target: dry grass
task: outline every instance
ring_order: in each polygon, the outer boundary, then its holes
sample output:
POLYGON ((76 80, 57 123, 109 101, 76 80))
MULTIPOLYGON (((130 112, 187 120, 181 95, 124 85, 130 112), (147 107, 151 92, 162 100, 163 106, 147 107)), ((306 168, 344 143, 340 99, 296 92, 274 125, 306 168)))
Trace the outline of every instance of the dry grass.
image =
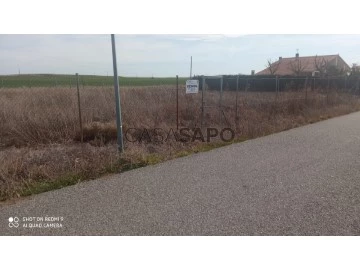
MULTIPOLYGON (((125 141, 126 153, 119 158, 116 152, 115 100, 112 88, 81 88, 81 103, 84 128, 84 144, 79 144, 78 112, 76 91, 72 89, 50 88, 36 88, 0 89, 0 200, 44 191, 96 177, 105 173, 119 172, 133 167, 149 164, 213 147, 219 142, 206 146, 198 142, 186 143, 170 140, 165 143, 130 143, 125 141)), ((359 110, 360 102, 358 97, 349 94, 309 92, 261 93, 246 93, 242 92, 238 94, 238 115, 235 114, 236 92, 223 92, 223 114, 218 110, 219 92, 207 91, 204 97, 205 107, 204 127, 230 127, 236 130, 237 140, 249 139, 359 110)), ((122 110, 124 131, 130 128, 161 128, 165 130, 176 129, 176 92, 174 86, 133 87, 121 89, 122 110)), ((199 128, 201 117, 201 93, 196 95, 184 95, 185 88, 180 86, 179 97, 180 127, 199 128)), ((136 138, 134 131, 131 135, 136 138)))

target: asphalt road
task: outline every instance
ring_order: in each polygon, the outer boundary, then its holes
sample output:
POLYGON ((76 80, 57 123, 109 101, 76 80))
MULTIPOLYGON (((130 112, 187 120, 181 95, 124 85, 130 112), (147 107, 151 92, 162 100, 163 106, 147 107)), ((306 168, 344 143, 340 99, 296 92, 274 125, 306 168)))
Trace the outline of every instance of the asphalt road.
POLYGON ((249 141, 127 172, 26 198, 13 204, 0 206, 0 235, 360 235, 360 112, 348 115, 249 141), (19 217, 18 223, 13 221, 10 228, 9 217, 19 217), (59 228, 48 228, 55 225, 59 228))

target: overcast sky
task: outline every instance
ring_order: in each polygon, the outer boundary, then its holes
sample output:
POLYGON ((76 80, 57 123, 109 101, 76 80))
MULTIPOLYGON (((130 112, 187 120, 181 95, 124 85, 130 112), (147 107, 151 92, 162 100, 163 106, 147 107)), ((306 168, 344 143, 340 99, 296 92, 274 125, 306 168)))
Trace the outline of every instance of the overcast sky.
MULTIPOLYGON (((360 35, 234 35, 230 36, 222 35, 116 35, 117 54, 119 75, 128 76, 156 76, 160 77, 180 75, 178 76, 189 76, 190 56, 193 56, 193 74, 213 75, 222 74, 250 74, 252 68, 257 72, 265 68, 267 59, 277 60, 279 56, 286 57, 293 57, 298 49, 300 56, 332 54, 339 54, 350 66, 354 63, 360 63, 360 35)), ((112 74, 112 65, 110 35, 0 35, 0 74, 17 74, 19 68, 21 74, 38 73, 72 74, 74 73, 103 75, 112 74)))

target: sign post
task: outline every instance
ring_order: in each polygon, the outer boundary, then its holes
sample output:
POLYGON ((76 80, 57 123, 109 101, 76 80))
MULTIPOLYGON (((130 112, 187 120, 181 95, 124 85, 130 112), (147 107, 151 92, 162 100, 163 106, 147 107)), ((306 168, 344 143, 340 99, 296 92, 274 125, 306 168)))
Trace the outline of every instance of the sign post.
POLYGON ((118 149, 121 154, 123 151, 123 140, 122 129, 121 108, 120 98, 119 87, 119 80, 117 70, 116 51, 114 34, 111 34, 112 50, 113 63, 114 81, 114 85, 116 104, 116 114, 117 134, 117 139, 118 149))
POLYGON ((191 59, 190 70, 190 79, 189 77, 190 81, 192 77, 192 57, 191 55, 191 59))

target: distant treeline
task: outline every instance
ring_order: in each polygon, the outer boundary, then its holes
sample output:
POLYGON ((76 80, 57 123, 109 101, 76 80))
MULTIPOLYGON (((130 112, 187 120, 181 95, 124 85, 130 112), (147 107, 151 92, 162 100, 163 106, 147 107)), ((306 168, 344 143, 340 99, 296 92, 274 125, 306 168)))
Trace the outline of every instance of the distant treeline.
MULTIPOLYGON (((260 76, 242 75, 237 76, 235 75, 223 75, 223 90, 232 91, 255 91, 276 91, 276 87, 280 91, 300 91, 306 88, 315 89, 329 89, 359 91, 360 74, 353 74, 353 75, 337 77, 310 77, 301 76, 297 77, 293 76, 284 76, 264 75, 260 76)), ((220 78, 212 78, 206 77, 206 81, 207 89, 212 90, 220 90, 220 78)), ((202 76, 195 76, 194 79, 199 80, 200 91, 202 88, 202 76)))

